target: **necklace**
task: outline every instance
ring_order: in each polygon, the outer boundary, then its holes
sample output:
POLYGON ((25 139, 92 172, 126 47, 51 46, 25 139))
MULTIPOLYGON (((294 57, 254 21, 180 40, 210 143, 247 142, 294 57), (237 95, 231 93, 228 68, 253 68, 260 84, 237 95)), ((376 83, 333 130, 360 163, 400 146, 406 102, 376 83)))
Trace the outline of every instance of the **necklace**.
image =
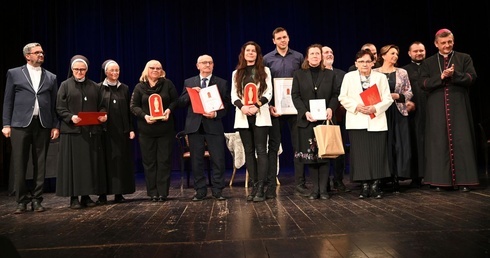
MULTIPOLYGON (((443 73, 443 69, 441 68, 440 59, 438 56, 437 60, 438 58, 438 63, 440 72, 441 74, 443 73)), ((448 68, 452 59, 453 55, 451 55, 451 56, 448 61, 448 62, 447 66, 444 66, 444 70, 448 68)), ((451 54, 452 54, 452 52, 450 53, 451 54)), ((443 57, 444 59, 444 56, 443 57)))
POLYGON ((370 84, 370 75, 366 76, 365 77, 364 75, 365 79, 364 81, 363 78, 361 77, 363 77, 360 73, 359 71, 360 81, 363 89, 365 89, 369 88, 370 84))

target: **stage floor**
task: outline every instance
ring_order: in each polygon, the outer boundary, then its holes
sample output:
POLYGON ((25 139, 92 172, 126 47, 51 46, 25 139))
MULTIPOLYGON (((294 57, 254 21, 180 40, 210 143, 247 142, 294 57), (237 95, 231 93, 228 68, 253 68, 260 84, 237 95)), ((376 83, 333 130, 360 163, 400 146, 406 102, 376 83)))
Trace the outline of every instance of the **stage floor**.
MULTIPOLYGON (((312 200, 294 195, 294 179, 292 171, 281 171, 279 178, 281 184, 277 190, 278 198, 256 203, 245 201, 249 189, 244 187, 244 170, 240 169, 232 187, 227 186, 222 193, 228 198, 225 202, 212 199, 208 189, 208 199, 198 202, 191 201, 195 191, 191 188, 181 188, 179 171, 173 172, 170 198, 165 202, 150 202, 146 194, 144 179, 141 174, 136 175, 137 190, 134 194, 126 195, 128 202, 116 204, 112 202, 114 196, 109 196, 109 204, 80 210, 68 209, 69 198, 56 196, 52 192, 46 193, 43 204, 48 210, 42 213, 28 212, 18 215, 12 214, 16 207, 15 197, 9 196, 6 190, 0 191, 0 235, 12 241, 20 255, 25 258, 132 257, 294 257, 302 258, 311 257, 471 257, 490 257, 490 192, 488 175, 481 174, 481 184, 470 192, 452 191, 437 192, 427 186, 420 188, 409 188, 410 180, 401 182, 401 192, 396 194, 386 187, 383 199, 358 199, 359 189, 357 184, 350 183, 346 174, 345 184, 353 191, 349 193, 334 192, 330 200, 312 200)), ((5 245, 0 255, 5 258, 5 245)), ((231 171, 227 171, 227 181, 231 176, 231 171)))

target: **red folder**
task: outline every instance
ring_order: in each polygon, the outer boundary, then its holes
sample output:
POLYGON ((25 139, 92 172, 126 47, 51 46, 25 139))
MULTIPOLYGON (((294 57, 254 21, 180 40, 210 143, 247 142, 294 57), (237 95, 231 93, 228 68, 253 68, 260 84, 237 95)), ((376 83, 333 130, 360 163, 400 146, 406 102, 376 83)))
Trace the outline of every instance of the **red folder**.
POLYGON ((76 126, 95 125, 101 124, 101 122, 97 119, 99 116, 103 116, 107 114, 106 112, 79 112, 78 115, 79 118, 81 118, 81 120, 79 123, 75 124, 76 126))
MULTIPOLYGON (((381 102, 381 100, 378 88, 376 84, 375 84, 370 87, 362 92, 360 95, 363 101, 365 106, 368 106, 376 104, 380 102, 381 102)), ((370 114, 371 119, 375 117, 374 113, 372 114, 370 114)))
POLYGON ((198 92, 198 91, 190 87, 185 87, 188 93, 191 101, 192 108, 194 113, 199 114, 209 113, 210 112, 219 110, 224 109, 220 94, 216 85, 211 85, 206 88, 198 92))
POLYGON ((189 87, 186 87, 186 89, 189 95, 192 105, 193 112, 197 114, 203 114, 205 113, 199 93, 195 90, 189 87))

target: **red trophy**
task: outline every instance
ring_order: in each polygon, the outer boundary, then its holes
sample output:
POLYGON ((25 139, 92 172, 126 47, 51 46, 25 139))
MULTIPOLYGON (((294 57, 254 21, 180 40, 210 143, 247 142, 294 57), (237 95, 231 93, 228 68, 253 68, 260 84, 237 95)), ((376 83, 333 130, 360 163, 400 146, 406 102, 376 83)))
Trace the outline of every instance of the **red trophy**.
POLYGON ((258 98, 258 88, 256 84, 252 83, 247 83, 244 88, 243 93, 243 104, 246 105, 253 105, 257 102, 258 98))
POLYGON ((149 104, 150 116, 151 116, 150 120, 166 120, 167 116, 164 115, 164 111, 162 99, 160 95, 155 93, 149 96, 149 104))

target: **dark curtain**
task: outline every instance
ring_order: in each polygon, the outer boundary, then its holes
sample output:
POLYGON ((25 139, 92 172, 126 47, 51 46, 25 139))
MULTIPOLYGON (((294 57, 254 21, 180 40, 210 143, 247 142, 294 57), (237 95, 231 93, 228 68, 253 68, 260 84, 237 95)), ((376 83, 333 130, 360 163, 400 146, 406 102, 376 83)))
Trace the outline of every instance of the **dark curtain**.
MULTIPOLYGON (((72 1, 39 0, 35 1, 9 1, 2 14, 3 49, 0 53, 0 71, 5 75, 7 69, 25 64, 21 49, 28 42, 40 42, 46 54, 44 67, 58 75, 59 84, 67 77, 70 58, 76 54, 85 55, 90 61, 88 77, 99 83, 102 62, 110 58, 116 60, 121 66, 120 80, 134 88, 147 61, 157 59, 162 63, 168 79, 172 80, 180 93, 185 78, 197 75, 196 60, 199 55, 206 54, 213 56, 215 63, 214 74, 231 81, 231 74, 235 67, 242 44, 250 40, 256 41, 262 48, 263 54, 273 50, 272 33, 274 28, 281 26, 287 28, 290 38, 290 48, 304 53, 308 45, 318 43, 329 46, 334 50, 336 67, 346 70, 354 61, 354 55, 364 43, 373 42, 379 50, 385 44, 397 44, 401 50, 399 62, 400 67, 409 62, 407 53, 409 44, 417 39, 425 44, 428 57, 437 51, 433 43, 435 32, 441 28, 449 28, 455 34, 455 50, 471 54, 479 77, 476 85, 471 89, 471 93, 475 123, 489 116, 489 107, 483 103, 490 90, 483 85, 488 79, 486 68, 490 59, 488 48, 490 29, 490 3, 470 4, 461 0, 451 4, 446 1, 413 1, 397 3, 393 1, 294 1, 242 0, 226 1, 151 1, 147 0, 133 1, 100 0, 72 1)), ((291 151, 289 137, 284 137, 284 151, 281 166, 292 166, 291 151)), ((5 171, 9 142, 2 137, 2 166, 5 171)), ((224 121, 226 130, 233 132, 234 111, 232 108, 224 121)), ((177 110, 177 132, 184 127, 184 110, 177 110)), ((138 165, 140 152, 135 140, 135 158, 138 165)), ((0 85, 5 85, 5 76, 1 76, 0 85)), ((176 155, 175 170, 179 166, 176 155)), ((231 167, 231 155, 227 165, 231 167)), ((3 103, 3 86, 1 98, 3 103)))

